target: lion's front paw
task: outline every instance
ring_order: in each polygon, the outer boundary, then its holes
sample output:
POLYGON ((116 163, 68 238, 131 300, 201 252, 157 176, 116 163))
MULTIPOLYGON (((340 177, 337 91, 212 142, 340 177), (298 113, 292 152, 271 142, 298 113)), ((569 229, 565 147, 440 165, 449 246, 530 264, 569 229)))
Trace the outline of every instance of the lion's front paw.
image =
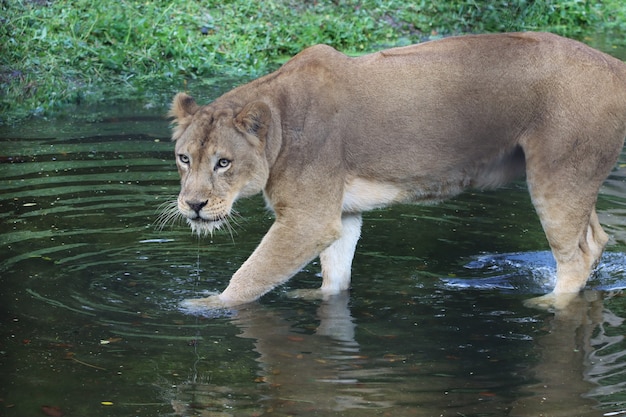
POLYGON ((218 295, 212 295, 208 297, 193 299, 189 299, 183 300, 180 304, 181 309, 187 312, 192 313, 201 313, 210 310, 225 309, 229 307, 218 295))

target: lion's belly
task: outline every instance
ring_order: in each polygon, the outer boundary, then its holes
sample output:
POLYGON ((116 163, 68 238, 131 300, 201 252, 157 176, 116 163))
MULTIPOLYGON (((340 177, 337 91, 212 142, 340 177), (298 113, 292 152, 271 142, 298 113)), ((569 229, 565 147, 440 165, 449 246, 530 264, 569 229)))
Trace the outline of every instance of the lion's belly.
POLYGON ((343 212, 361 212, 383 207, 387 206, 395 202, 401 201, 405 198, 403 189, 391 184, 367 180, 359 178, 355 178, 347 181, 344 191, 342 206, 343 212))
POLYGON ((470 186, 471 178, 461 175, 457 178, 449 178, 439 181, 424 181, 408 180, 400 186, 389 182, 373 181, 357 177, 348 180, 345 185, 342 203, 342 212, 363 212, 388 206, 395 203, 406 203, 429 204, 438 203, 459 194, 470 186))

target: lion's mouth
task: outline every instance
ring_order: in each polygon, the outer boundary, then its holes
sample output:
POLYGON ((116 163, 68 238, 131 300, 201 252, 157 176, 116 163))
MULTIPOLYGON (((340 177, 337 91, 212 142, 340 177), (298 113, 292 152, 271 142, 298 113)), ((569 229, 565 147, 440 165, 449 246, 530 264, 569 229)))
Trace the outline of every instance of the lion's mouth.
POLYGON ((208 223, 220 223, 226 220, 226 216, 203 217, 201 215, 197 215, 194 217, 188 217, 187 220, 189 222, 197 222, 201 224, 208 223))
POLYGON ((193 218, 187 218, 187 222, 191 228, 193 232, 200 236, 212 235, 215 230, 219 230, 226 222, 228 220, 224 217, 218 217, 206 218, 201 216, 197 216, 193 218))

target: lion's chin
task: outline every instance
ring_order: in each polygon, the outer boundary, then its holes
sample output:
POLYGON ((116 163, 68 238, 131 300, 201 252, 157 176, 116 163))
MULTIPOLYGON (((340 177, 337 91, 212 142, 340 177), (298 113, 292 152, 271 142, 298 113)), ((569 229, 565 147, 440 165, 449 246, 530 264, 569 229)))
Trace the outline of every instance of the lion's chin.
POLYGON ((219 230, 225 222, 222 220, 217 220, 217 221, 201 219, 200 217, 195 219, 187 219, 187 223, 188 223, 193 233, 194 233, 201 237, 211 236, 215 230, 219 230))

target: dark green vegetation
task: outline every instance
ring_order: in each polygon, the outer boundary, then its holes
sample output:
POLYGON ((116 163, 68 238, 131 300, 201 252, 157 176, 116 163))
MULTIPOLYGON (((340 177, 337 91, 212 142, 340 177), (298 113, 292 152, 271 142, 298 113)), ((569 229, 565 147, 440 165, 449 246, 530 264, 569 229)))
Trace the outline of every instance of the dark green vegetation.
POLYGON ((184 89, 187 80, 202 78, 208 80, 216 76, 255 77, 270 70, 305 47, 317 43, 327 43, 347 53, 361 53, 384 47, 411 43, 434 37, 460 33, 532 30, 545 30, 580 39, 606 32, 623 33, 626 29, 626 9, 622 0, 588 1, 475 0, 433 1, 371 0, 267 0, 260 2, 245 0, 196 1, 180 0, 165 1, 23 0, 0 0, 0 123, 12 122, 29 116, 54 114, 68 104, 79 104, 111 99, 129 99, 149 96, 160 88, 173 91, 184 89))

